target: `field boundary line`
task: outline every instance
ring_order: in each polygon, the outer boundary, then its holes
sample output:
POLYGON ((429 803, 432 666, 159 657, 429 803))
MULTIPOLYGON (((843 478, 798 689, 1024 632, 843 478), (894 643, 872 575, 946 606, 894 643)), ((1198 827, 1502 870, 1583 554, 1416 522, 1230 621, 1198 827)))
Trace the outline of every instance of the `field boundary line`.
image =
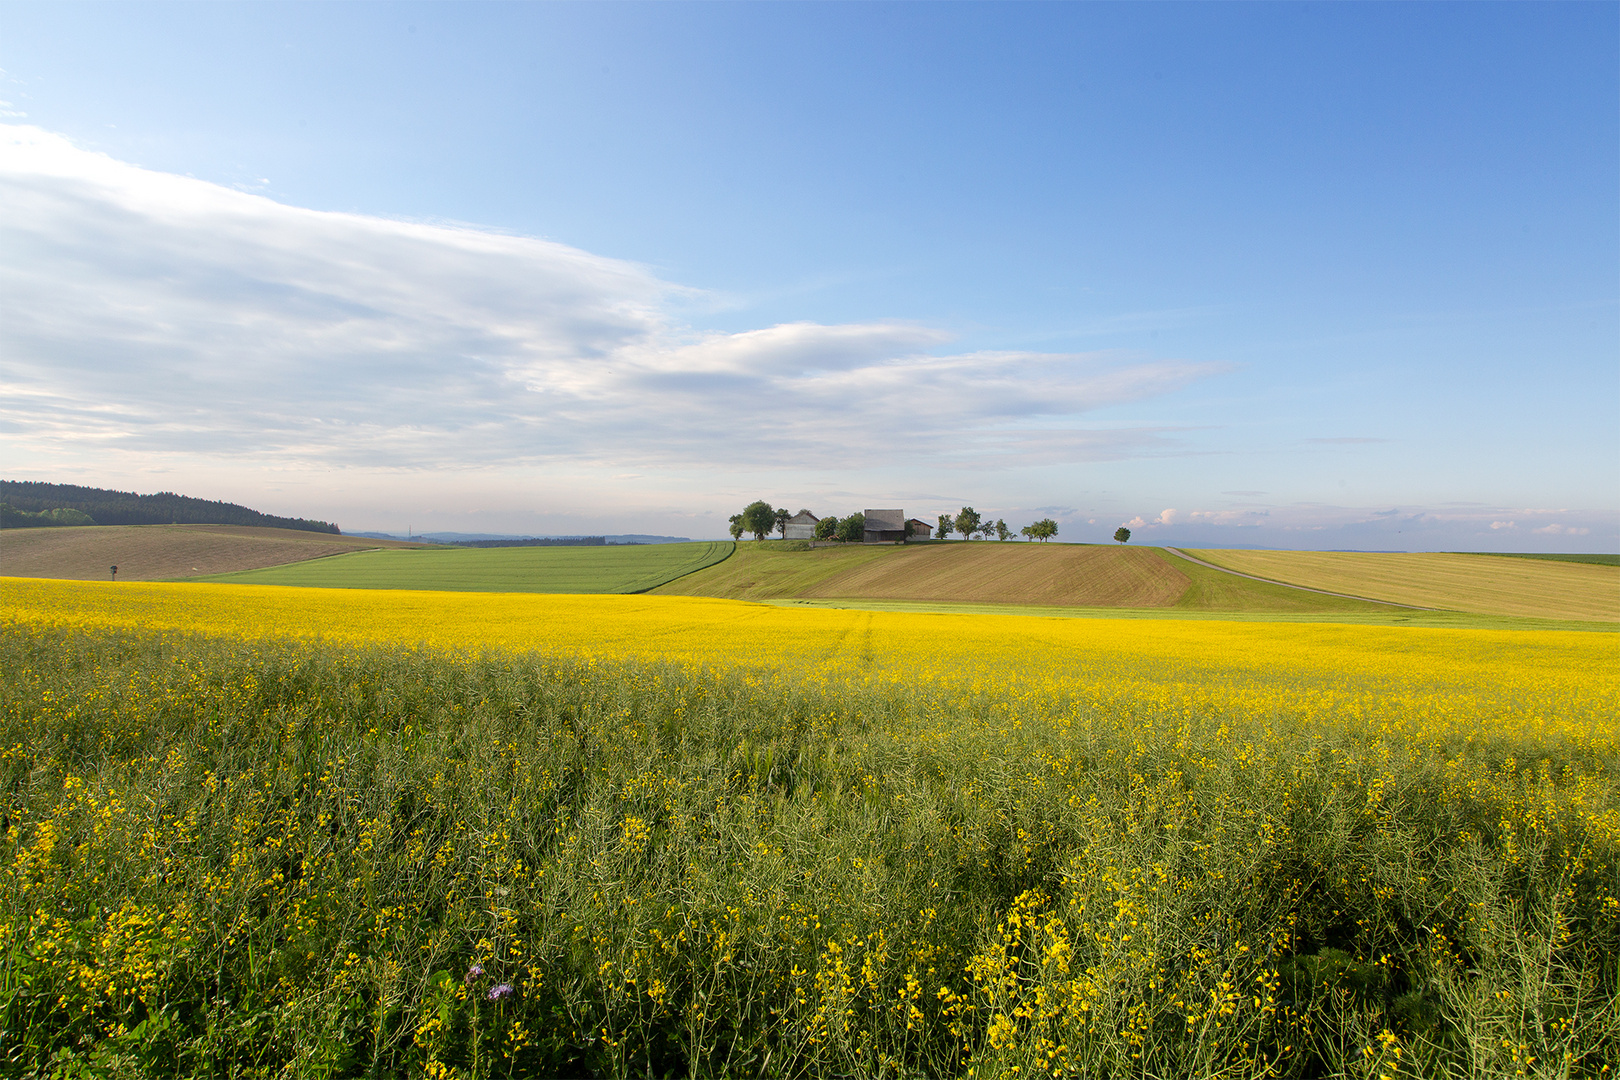
MULTIPOLYGON (((738 546, 737 541, 733 540, 729 550, 720 558, 671 577, 640 588, 626 591, 620 595, 643 595, 654 589, 707 569, 720 565, 735 555, 738 546)), ((724 541, 707 541, 710 545, 724 543, 724 541)))
POLYGON ((1411 610, 1436 612, 1449 609, 1423 607, 1352 594, 1333 592, 1299 585, 1240 572, 1191 556, 1180 549, 1166 546, 1164 550, 1178 557, 1195 564, 1225 573, 1255 581, 1318 594, 1351 599, 1411 610))

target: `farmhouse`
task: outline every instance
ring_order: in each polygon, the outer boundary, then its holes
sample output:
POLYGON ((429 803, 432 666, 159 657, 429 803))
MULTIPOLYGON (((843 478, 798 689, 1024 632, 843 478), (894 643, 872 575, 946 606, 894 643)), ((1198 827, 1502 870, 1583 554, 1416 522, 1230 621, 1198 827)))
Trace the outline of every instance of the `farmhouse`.
POLYGON ((906 518, 902 509, 866 509, 864 513, 863 543, 891 543, 904 542, 906 518))
POLYGON ((790 540, 814 540, 816 526, 820 519, 809 511, 802 509, 799 513, 788 519, 785 527, 784 538, 790 540))

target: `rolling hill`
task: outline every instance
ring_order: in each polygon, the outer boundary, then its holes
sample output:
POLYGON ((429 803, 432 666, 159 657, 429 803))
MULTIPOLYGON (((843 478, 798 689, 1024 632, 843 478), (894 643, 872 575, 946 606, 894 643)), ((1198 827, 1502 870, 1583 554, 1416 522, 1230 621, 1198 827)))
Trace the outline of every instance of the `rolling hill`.
POLYGON ((385 547, 410 548, 418 545, 304 530, 222 525, 102 525, 92 526, 5 530, 0 533, 0 576, 107 580, 112 565, 118 565, 118 580, 164 580, 306 561, 357 550, 385 547))
POLYGON ((1161 549, 1094 545, 963 542, 889 546, 852 545, 809 549, 802 541, 741 543, 732 559, 654 589, 654 593, 756 600, 871 600, 968 604, 1037 605, 1055 607, 1163 609, 1289 613, 1388 613, 1389 605, 1325 595, 1247 579, 1181 559, 1161 549))
POLYGON ((1085 610, 1294 617, 1417 617, 1440 613, 1597 623, 1620 623, 1620 565, 1485 555, 1188 550, 1103 545, 952 542, 898 546, 853 544, 813 548, 803 541, 711 542, 638 546, 455 548, 283 529, 198 525, 61 527, 0 532, 0 576, 106 579, 116 563, 120 580, 196 580, 320 587, 547 593, 649 593, 842 606, 977 606, 1078 613, 1085 610))
POLYGON ((73 524, 130 525, 201 524, 275 528, 339 534, 340 530, 333 523, 265 514, 237 504, 184 496, 171 492, 143 495, 133 492, 45 482, 0 480, 0 503, 22 515, 8 515, 8 524, 23 527, 34 525, 52 526, 54 522, 37 520, 38 513, 66 509, 88 516, 89 520, 73 524))

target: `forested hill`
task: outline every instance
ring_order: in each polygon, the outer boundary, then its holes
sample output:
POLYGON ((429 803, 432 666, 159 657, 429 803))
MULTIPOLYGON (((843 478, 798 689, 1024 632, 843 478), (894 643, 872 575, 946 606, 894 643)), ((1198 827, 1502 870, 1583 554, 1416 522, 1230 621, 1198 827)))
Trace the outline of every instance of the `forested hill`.
POLYGON ((334 523, 267 515, 233 503, 188 497, 165 491, 149 495, 72 485, 0 480, 0 504, 17 513, 0 514, 6 528, 31 525, 87 524, 67 515, 48 515, 53 510, 72 510, 88 516, 96 525, 199 524, 257 526, 340 534, 340 529, 334 523))

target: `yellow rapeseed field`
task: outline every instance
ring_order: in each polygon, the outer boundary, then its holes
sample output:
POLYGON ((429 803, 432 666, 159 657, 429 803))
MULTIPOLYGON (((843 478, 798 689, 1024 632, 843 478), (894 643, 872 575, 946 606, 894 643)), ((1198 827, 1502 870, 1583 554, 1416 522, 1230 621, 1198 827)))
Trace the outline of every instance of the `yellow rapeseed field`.
POLYGON ((777 608, 706 598, 438 593, 0 579, 0 778, 6 792, 0 886, 0 1071, 255 1076, 735 1075, 968 1076, 1601 1076, 1620 1050, 1620 667, 1615 634, 1249 622, 1083 619, 777 608))
POLYGON ((620 660, 671 661, 715 667, 795 672, 801 677, 974 678, 1009 687, 1058 683, 1073 686, 1179 685, 1214 694, 1243 681, 1287 688, 1349 688, 1421 695, 1441 690, 1498 706, 1542 704, 1547 720, 1556 708, 1613 717, 1620 702, 1620 635, 1594 633, 1286 623, 1071 618, 788 608, 709 598, 363 591, 181 583, 99 583, 0 578, 1 611, 18 620, 86 626, 173 630, 234 637, 288 637, 420 646, 453 651, 503 650, 620 660))
POLYGON ((218 636, 314 638, 468 652, 492 649, 618 662, 665 661, 719 670, 742 669, 824 687, 857 682, 964 683, 969 693, 990 692, 1012 703, 1076 698, 1094 702, 1178 703, 1188 710, 1217 707, 1248 715, 1360 715, 1405 727, 1422 724, 1434 732, 1567 738, 1612 749, 1620 739, 1620 636, 1605 633, 1396 627, 1335 624, 1065 618, 784 608, 711 598, 394 592, 179 583, 102 583, 0 579, 5 614, 20 620, 83 626, 174 630, 218 636))

